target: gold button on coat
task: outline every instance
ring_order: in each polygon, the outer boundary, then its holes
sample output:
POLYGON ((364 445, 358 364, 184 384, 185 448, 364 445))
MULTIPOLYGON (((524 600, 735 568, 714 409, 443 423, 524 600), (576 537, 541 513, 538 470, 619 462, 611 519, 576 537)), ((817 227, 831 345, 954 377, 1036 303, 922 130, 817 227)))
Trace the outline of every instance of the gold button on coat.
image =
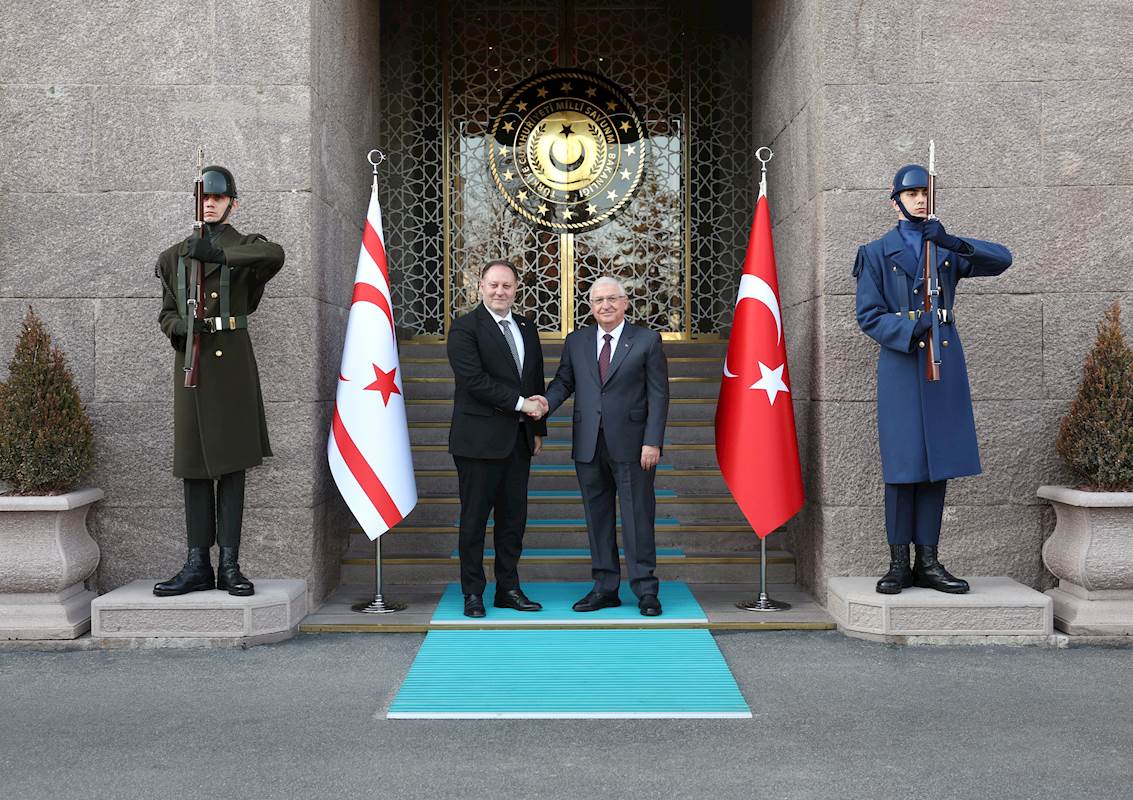
POLYGON ((217 299, 218 297, 218 293, 216 292, 212 292, 210 296, 213 299, 217 299))
MULTIPOLYGON (((223 355, 223 351, 221 350, 216 350, 215 352, 215 356, 217 357, 221 357, 223 355)), ((923 347, 923 342, 922 345, 923 347)))
POLYGON ((918 346, 923 349, 926 346, 924 341, 920 341, 919 343, 918 341, 918 346))

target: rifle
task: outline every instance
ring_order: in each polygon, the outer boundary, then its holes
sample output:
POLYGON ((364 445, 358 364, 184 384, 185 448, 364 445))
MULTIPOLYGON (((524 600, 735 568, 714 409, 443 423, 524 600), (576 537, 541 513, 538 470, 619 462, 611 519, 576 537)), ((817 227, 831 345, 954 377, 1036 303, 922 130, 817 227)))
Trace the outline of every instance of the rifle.
MULTIPOLYGON (((928 341, 926 355, 926 379, 930 382, 940 381, 941 374, 940 299, 941 293, 936 265, 936 244, 925 239, 923 259, 923 313, 931 315, 931 335, 928 341)), ((935 219, 935 152, 934 141, 930 139, 927 196, 927 219, 935 219)))
MULTIPOLYGON (((198 260, 190 258, 190 282, 187 302, 188 314, 188 327, 184 360, 184 388, 193 388, 197 386, 200 355, 200 333, 194 331, 195 326, 191 320, 204 318, 203 264, 198 260)), ((203 147, 199 147, 197 157, 197 176, 195 180, 194 191, 195 217, 193 226, 194 236, 203 237, 204 227, 203 152, 203 147)))

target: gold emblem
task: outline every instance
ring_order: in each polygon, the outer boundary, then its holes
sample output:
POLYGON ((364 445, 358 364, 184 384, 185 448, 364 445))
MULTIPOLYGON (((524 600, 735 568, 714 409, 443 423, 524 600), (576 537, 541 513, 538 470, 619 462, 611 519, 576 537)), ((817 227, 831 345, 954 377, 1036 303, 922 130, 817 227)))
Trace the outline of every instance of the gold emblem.
POLYGON ((579 69, 557 69, 533 76, 514 88, 498 109, 491 124, 488 155, 492 179, 511 210, 537 228, 558 233, 577 233, 592 230, 613 219, 631 200, 642 180, 647 151, 642 117, 626 93, 602 76, 579 69))

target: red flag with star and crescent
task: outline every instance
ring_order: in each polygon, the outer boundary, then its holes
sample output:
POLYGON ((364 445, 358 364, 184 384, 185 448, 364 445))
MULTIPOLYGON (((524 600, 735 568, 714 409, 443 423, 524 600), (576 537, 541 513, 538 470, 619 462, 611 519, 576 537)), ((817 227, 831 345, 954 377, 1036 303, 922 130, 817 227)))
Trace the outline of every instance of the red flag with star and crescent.
POLYGON ((801 509, 804 498, 771 227, 765 179, 761 183, 739 287, 715 420, 716 457, 726 484, 752 528, 761 539, 776 530, 801 509))
POLYGON ((403 519, 418 503, 393 316, 392 296, 376 182, 372 191, 364 227, 340 369, 328 449, 329 466, 340 493, 368 537, 373 541, 403 519))

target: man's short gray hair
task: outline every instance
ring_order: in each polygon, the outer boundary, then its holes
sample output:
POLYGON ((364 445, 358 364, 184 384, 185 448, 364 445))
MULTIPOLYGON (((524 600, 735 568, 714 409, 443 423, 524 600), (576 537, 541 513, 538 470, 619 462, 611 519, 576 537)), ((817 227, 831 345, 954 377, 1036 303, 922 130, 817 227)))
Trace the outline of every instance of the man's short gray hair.
POLYGON ((592 297, 596 289, 601 285, 611 285, 617 288, 619 295, 626 295, 627 293, 622 283, 617 278, 610 276, 601 276, 592 283, 589 294, 592 297))

